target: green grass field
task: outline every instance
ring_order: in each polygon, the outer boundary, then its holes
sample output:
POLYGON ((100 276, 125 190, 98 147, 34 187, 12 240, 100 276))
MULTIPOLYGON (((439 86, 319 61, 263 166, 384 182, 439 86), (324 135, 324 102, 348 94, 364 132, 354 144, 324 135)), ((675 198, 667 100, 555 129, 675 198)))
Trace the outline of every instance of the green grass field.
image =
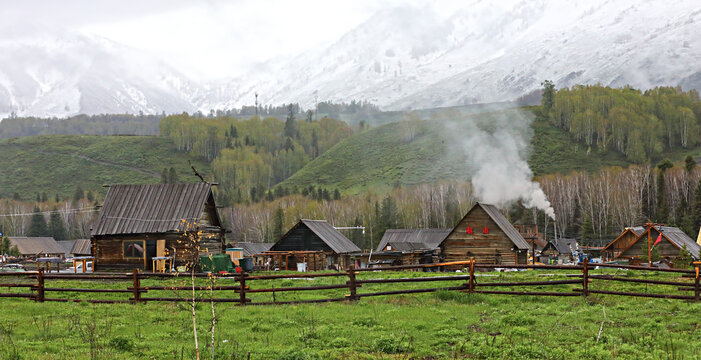
POLYGON ((201 174, 209 174, 209 165, 204 161, 191 157, 186 153, 177 151, 171 141, 165 138, 153 136, 100 136, 52 135, 9 139, 0 141, 0 168, 2 172, 0 179, 0 197, 10 198, 14 193, 18 193, 23 200, 33 200, 37 192, 46 194, 52 199, 57 193, 61 199, 72 197, 77 186, 95 191, 106 192, 102 185, 120 183, 157 183, 161 181, 160 175, 163 168, 174 167, 180 180, 194 182, 198 180, 193 174, 188 164, 190 159, 201 174))
MULTIPOLYGON (((227 303, 215 304, 218 321, 215 330, 215 359, 221 359, 259 359, 630 359, 697 359, 701 357, 700 303, 673 300, 597 295, 561 298, 551 297, 468 294, 452 291, 440 291, 434 293, 363 298, 355 303, 340 303, 241 307, 227 303)), ((0 299, 0 359, 90 359, 91 354, 100 359, 193 359, 192 318, 186 303, 156 303, 140 304, 35 303, 24 299, 4 299, 0 299)), ((564 274, 578 271, 561 271, 555 276, 540 276, 554 271, 527 271, 515 273, 479 273, 478 282, 533 281, 565 279, 564 274)), ((201 303, 197 305, 198 331, 202 358, 210 358, 210 303, 201 303)), ((266 280, 249 282, 251 288, 345 283, 346 277, 333 278, 266 280)), ((680 293, 674 287, 595 281, 589 288, 643 292, 680 293)), ((461 281, 441 282, 428 283, 368 284, 359 289, 359 293, 425 287, 457 286, 461 281)), ((298 293, 288 292, 275 294, 278 301, 345 296, 346 289, 298 293)), ((47 287, 99 287, 126 288, 127 282, 90 282, 47 280, 47 287)), ((357 278, 435 276, 447 274, 401 272, 397 273, 361 273, 357 278)), ((673 274, 646 274, 629 271, 624 276, 692 282, 673 274)), ((570 292, 577 285, 554 285, 517 290, 570 292)), ((81 294, 82 298, 127 298, 127 294, 81 294)), ((188 296, 188 292, 161 291, 158 295, 149 292, 147 296, 188 296)), ((271 300, 272 294, 248 294, 255 301, 271 300)), ((189 278, 179 278, 167 282, 184 286, 189 278)), ((164 285, 160 280, 143 280, 143 285, 164 285)), ((233 285, 233 280, 217 279, 216 285, 233 285)), ((591 273, 615 273, 615 270, 596 270, 591 273)), ((233 293, 216 296, 236 297, 233 293)))

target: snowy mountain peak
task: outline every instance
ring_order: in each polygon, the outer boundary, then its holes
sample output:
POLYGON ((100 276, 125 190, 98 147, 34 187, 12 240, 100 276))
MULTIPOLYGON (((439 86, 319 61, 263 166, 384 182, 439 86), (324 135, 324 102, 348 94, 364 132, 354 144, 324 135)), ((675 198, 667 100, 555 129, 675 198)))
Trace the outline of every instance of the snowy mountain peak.
POLYGON ((453 9, 407 5, 381 10, 325 47, 302 50, 294 57, 272 59, 240 78, 198 84, 159 59, 103 38, 81 34, 19 37, 16 41, 0 41, 0 114, 15 112, 20 115, 60 116, 78 113, 143 112, 147 113, 223 109, 253 104, 257 92, 262 104, 298 102, 307 108, 313 107, 315 101, 367 100, 387 109, 408 109, 510 100, 539 88, 543 80, 552 79, 558 87, 594 83, 615 86, 630 85, 640 88, 680 84, 686 87, 701 87, 701 6, 696 0, 684 0, 668 3, 650 0, 607 0, 559 2, 510 0, 497 2, 473 0, 453 9))

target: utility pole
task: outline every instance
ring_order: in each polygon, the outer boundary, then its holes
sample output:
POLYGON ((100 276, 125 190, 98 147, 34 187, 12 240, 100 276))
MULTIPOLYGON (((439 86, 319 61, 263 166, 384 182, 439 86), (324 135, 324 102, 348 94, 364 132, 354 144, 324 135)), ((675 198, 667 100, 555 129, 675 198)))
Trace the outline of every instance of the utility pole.
POLYGON ((255 92, 255 114, 258 118, 259 115, 258 102, 258 94, 259 93, 255 92))
MULTIPOLYGON (((662 226, 665 224, 651 223, 649 219, 648 220, 645 225, 647 229, 648 237, 648 266, 652 268, 651 249, 652 248, 651 241, 651 229, 655 226, 662 226)), ((660 228, 660 234, 662 230, 660 228)))

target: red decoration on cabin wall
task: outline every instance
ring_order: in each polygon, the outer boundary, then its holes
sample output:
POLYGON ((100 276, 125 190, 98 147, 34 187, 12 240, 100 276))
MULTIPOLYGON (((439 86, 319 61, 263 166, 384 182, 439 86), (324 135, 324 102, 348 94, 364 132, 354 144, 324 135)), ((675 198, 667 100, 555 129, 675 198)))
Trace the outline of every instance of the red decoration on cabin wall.
POLYGON ((467 227, 466 232, 466 234, 473 234, 473 228, 471 227, 467 227))
POLYGON ((486 234, 490 233, 489 232, 489 231, 488 227, 484 227, 483 229, 483 233, 486 234))

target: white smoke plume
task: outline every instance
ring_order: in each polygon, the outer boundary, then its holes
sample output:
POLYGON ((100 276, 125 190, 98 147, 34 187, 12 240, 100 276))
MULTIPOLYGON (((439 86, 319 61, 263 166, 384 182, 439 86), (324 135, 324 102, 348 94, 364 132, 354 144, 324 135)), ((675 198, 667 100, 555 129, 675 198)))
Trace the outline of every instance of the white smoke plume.
POLYGON ((534 207, 543 211, 555 220, 555 212, 540 185, 532 180, 533 174, 527 162, 530 143, 533 135, 532 124, 534 115, 517 108, 505 109, 496 107, 493 112, 466 117, 462 115, 463 120, 444 119, 448 131, 446 135, 450 140, 449 147, 456 146, 464 152, 465 160, 472 175, 472 182, 476 197, 479 201, 504 207, 518 201, 528 208, 534 207))

